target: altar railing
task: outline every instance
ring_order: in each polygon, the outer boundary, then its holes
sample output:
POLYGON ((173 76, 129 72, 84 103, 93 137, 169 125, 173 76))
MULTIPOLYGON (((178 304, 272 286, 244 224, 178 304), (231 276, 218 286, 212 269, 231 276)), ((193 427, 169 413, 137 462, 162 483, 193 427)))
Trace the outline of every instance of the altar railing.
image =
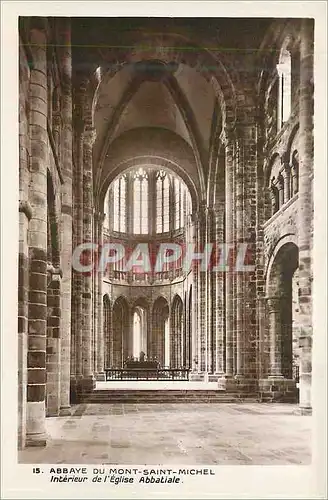
POLYGON ((146 380, 167 381, 189 381, 189 369, 152 369, 138 368, 128 369, 124 368, 122 369, 105 369, 106 381, 142 380, 146 380))

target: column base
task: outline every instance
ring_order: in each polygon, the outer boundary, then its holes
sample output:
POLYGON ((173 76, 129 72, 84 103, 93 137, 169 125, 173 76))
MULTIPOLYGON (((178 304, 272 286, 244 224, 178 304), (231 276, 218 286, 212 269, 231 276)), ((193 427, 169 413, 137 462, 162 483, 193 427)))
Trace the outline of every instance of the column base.
POLYGON ((70 416, 71 414, 71 407, 69 406, 65 406, 61 407, 59 412, 59 416, 70 416))
POLYGON ((229 379, 229 377, 223 373, 222 372, 220 373, 215 373, 217 385, 218 386, 218 390, 226 391, 227 389, 227 382, 229 379))
POLYGON ((80 398, 83 398, 83 396, 89 394, 94 391, 94 390, 96 386, 96 381, 95 377, 92 375, 83 378, 77 381, 77 393, 80 398))
POLYGON ((191 372, 189 376, 189 380, 192 381, 204 381, 204 373, 195 371, 196 372, 191 372))
POLYGON ((259 379, 259 394, 261 402, 271 402, 294 403, 298 403, 298 389, 296 386, 296 381, 292 379, 286 379, 282 377, 278 376, 271 376, 266 379, 259 379))
POLYGON ((235 393, 237 397, 241 399, 248 398, 252 398, 258 400, 258 383, 257 379, 249 377, 242 375, 237 375, 233 376, 223 376, 220 381, 220 385, 225 388, 226 392, 235 393))
POLYGON ((71 379, 70 392, 70 404, 78 404, 82 402, 85 395, 89 394, 95 390, 96 384, 96 378, 92 375, 90 376, 81 378, 79 377, 76 379, 71 379))
POLYGON ((70 383, 70 404, 73 405, 78 403, 77 386, 77 379, 73 378, 71 378, 70 383))
POLYGON ((47 438, 48 436, 44 433, 42 434, 27 434, 25 444, 26 447, 45 447, 47 444, 47 438))
POLYGON ((211 382, 218 382, 219 377, 220 379, 221 374, 217 373, 209 373, 208 376, 208 381, 211 382))
POLYGON ((299 407, 295 412, 295 414, 303 416, 311 416, 312 414, 312 407, 299 407))
POLYGON ((106 381, 106 376, 105 372, 100 372, 96 374, 96 381, 106 381))

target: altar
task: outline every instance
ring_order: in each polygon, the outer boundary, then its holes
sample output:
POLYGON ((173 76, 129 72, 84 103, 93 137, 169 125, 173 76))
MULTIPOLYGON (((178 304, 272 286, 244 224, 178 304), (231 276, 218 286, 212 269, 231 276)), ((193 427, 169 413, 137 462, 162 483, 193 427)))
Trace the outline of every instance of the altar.
POLYGON ((152 370, 156 370, 161 367, 160 366, 159 362, 156 360, 143 360, 134 359, 130 360, 127 360, 124 364, 124 368, 129 369, 145 370, 149 369, 152 370))

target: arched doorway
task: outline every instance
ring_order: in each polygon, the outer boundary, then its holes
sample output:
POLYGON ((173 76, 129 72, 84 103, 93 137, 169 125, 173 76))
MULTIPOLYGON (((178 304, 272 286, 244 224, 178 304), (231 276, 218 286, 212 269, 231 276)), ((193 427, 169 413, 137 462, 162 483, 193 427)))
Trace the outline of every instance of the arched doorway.
POLYGON ((188 354, 187 359, 188 363, 187 367, 190 368, 192 367, 192 344, 191 346, 192 340, 192 331, 193 327, 192 316, 192 285, 190 285, 188 303, 188 341, 187 346, 188 354))
POLYGON ((144 356, 147 356, 147 313, 145 309, 139 306, 136 306, 133 312, 133 326, 132 349, 132 355, 134 359, 139 359, 142 352, 144 356))
POLYGON ((111 368, 123 368, 124 362, 128 358, 129 338, 129 307, 127 302, 124 297, 119 297, 115 302, 113 308, 112 326, 113 338, 113 357, 112 364, 111 368))
POLYGON ((156 357, 162 367, 169 368, 170 366, 170 341, 169 334, 170 336, 169 317, 169 307, 168 303, 164 297, 158 297, 155 302, 153 306, 152 323, 153 339, 153 343, 154 357, 156 357))
POLYGON ((105 358, 104 362, 106 368, 109 368, 111 365, 113 357, 113 338, 112 331, 111 310, 111 306, 109 296, 106 294, 103 298, 103 328, 104 336, 105 354, 105 358))
POLYGON ((269 378, 283 381, 277 385, 285 392, 286 388, 291 392, 298 382, 298 304, 298 248, 295 242, 286 240, 286 243, 283 239, 273 254, 269 267, 267 278, 267 298, 266 302, 269 345, 269 378))
POLYGON ((183 342, 183 303, 180 297, 176 295, 173 300, 171 312, 171 331, 170 354, 170 368, 183 368, 183 363, 185 346, 183 342))

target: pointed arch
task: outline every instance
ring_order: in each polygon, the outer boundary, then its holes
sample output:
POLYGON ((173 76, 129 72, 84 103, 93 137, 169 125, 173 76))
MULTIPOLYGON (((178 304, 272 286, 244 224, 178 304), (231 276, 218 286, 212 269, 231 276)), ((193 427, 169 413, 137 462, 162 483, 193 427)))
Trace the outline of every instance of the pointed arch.
POLYGON ((130 309, 127 301, 124 296, 119 296, 115 301, 113 305, 112 321, 113 341, 113 353, 112 368, 123 368, 124 362, 127 358, 129 354, 130 334, 130 326, 129 317, 130 309))
POLYGON ((183 366, 184 351, 183 336, 183 302, 180 296, 177 293, 172 300, 171 313, 171 325, 170 336, 171 340, 170 345, 170 368, 182 368, 183 366))
POLYGON ((153 357, 157 359, 162 367, 170 367, 169 348, 170 339, 169 336, 170 331, 169 328, 169 302, 162 296, 158 296, 153 304, 152 313, 152 338, 151 340, 153 357))

